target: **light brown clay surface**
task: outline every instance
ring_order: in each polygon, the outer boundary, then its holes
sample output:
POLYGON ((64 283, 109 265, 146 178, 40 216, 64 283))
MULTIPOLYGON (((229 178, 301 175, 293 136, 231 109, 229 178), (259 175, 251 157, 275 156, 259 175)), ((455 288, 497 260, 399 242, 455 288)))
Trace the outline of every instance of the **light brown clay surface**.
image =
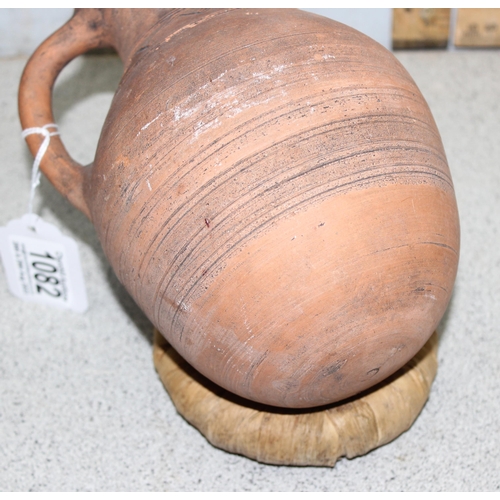
MULTIPOLYGON (((92 219, 105 252, 119 279, 159 330, 187 361, 214 382, 248 399, 284 407, 312 407, 344 399, 385 379, 412 358, 434 331, 449 302, 458 264, 459 228, 454 191, 440 137, 431 114, 415 83, 390 52, 360 33, 328 19, 295 10, 235 9, 142 11, 84 9, 37 51, 28 65, 20 88, 20 113, 24 128, 51 123, 50 88, 61 66, 89 46, 116 46, 126 68, 103 129, 93 166, 84 168, 71 161, 57 136, 40 167, 63 194, 92 219)), ((27 140, 34 154, 42 139, 31 135, 27 140)))
POLYGON ((200 375, 182 359, 156 331, 154 350, 154 360, 157 371, 179 413, 202 433, 213 445, 233 453, 238 453, 261 462, 280 465, 334 466, 339 457, 354 458, 391 441, 410 428, 426 402, 437 370, 437 333, 433 336, 411 361, 384 382, 350 400, 311 411, 279 409, 251 403, 222 390, 200 375))

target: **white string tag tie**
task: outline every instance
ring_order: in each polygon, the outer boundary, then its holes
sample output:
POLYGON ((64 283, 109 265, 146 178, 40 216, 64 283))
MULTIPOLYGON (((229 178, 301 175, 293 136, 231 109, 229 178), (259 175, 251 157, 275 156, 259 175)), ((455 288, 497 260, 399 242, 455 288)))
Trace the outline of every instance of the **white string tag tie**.
POLYGON ((39 185, 41 173, 39 168, 42 159, 50 144, 50 137, 57 135, 60 135, 57 124, 50 123, 52 124, 47 124, 41 127, 36 127, 28 128, 22 131, 22 137, 25 138, 30 135, 37 134, 44 136, 43 141, 39 148, 34 160, 32 170, 31 183, 30 198, 28 208, 28 212, 29 214, 33 213, 33 204, 36 187, 39 185), (48 128, 54 128, 56 131, 49 131, 48 128))

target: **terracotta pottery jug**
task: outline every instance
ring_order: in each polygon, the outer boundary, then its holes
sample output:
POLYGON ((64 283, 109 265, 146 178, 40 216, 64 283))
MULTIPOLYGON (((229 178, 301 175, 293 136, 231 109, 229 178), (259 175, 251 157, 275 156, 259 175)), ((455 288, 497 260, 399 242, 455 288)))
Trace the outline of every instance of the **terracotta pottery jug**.
MULTIPOLYGON (((73 58, 95 47, 114 46, 124 63, 124 73, 105 122, 93 164, 83 167, 71 159, 58 136, 53 137, 40 167, 56 188, 93 221, 106 255, 121 282, 157 328, 188 362, 214 382, 244 398, 271 405, 296 408, 324 405, 352 396, 382 381, 411 359, 433 333, 449 302, 458 265, 459 223, 453 186, 442 143, 431 112, 413 80, 390 52, 359 32, 331 20, 298 10, 248 9, 173 10, 83 9, 39 47, 28 63, 20 86, 20 112, 23 128, 52 124, 51 89, 60 70, 73 58)), ((26 140, 35 155, 43 138, 32 134, 26 140)))

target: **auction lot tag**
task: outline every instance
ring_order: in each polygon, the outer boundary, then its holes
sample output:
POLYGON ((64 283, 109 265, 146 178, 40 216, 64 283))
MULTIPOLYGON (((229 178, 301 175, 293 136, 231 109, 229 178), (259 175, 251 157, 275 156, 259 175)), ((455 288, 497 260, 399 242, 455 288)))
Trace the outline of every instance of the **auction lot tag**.
POLYGON ((78 312, 83 312, 87 309, 88 304, 78 251, 76 243, 73 239, 65 236, 53 225, 45 222, 35 214, 26 214, 20 219, 10 221, 7 226, 0 228, 0 251, 6 274, 10 291, 16 296, 22 300, 71 309, 78 312))

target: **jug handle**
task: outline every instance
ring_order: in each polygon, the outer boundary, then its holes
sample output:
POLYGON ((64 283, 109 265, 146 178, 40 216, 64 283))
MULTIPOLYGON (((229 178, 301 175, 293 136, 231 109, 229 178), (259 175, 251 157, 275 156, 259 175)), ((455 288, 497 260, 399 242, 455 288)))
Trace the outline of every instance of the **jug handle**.
MULTIPOLYGON (((112 46, 108 37, 102 11, 98 9, 76 9, 72 18, 39 46, 27 63, 21 79, 18 98, 20 120, 23 130, 33 127, 41 127, 54 122, 52 107, 52 91, 56 78, 65 66, 76 57, 92 49, 112 46)), ((85 178, 89 175, 90 165, 85 167, 71 158, 58 135, 51 136, 49 147, 42 158, 40 169, 59 192, 91 220, 91 214, 83 192, 85 178)), ((36 133, 25 137, 32 156, 36 156, 44 138, 36 133)))

